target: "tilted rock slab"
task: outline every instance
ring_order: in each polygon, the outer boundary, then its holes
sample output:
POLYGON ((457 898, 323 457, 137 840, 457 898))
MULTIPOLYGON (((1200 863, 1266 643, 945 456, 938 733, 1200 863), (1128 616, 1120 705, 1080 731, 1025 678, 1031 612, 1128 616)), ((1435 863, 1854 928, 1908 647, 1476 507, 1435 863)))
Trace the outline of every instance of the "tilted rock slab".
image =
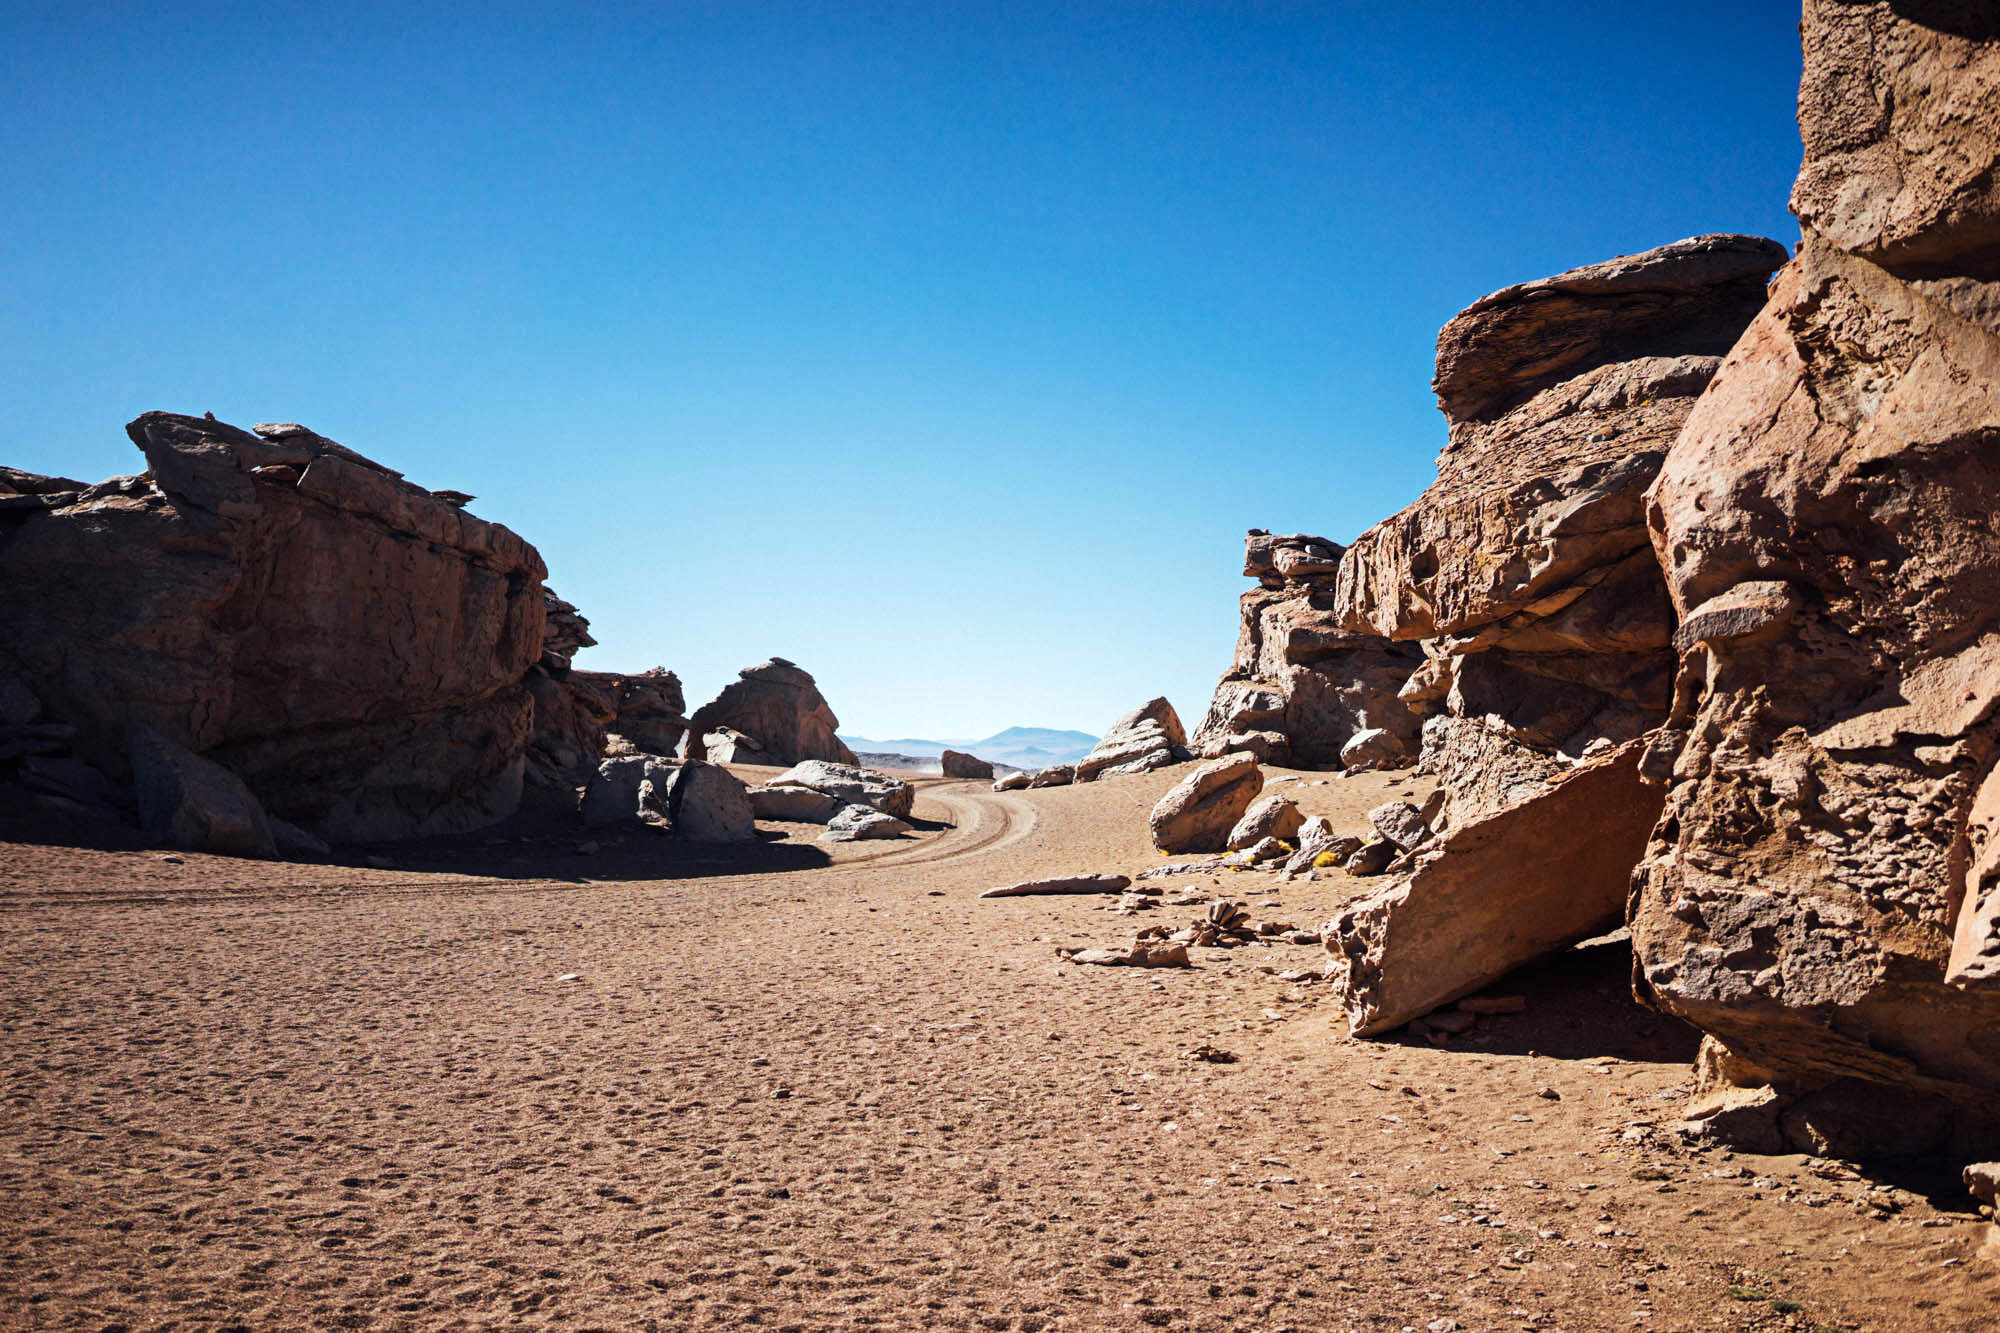
POLYGON ((129 773, 129 737, 142 725, 237 774, 269 812, 339 842, 468 831, 511 813, 519 802, 534 705, 523 679, 545 651, 544 565, 535 550, 507 528, 483 520, 337 443, 288 422, 247 431, 213 420, 153 411, 126 428, 151 470, 0 511, 0 605, 7 607, 0 673, 21 676, 54 713, 77 726, 76 752, 120 779, 129 773))
POLYGON ((1637 878, 1631 923, 1642 996, 1703 1029, 1794 1092, 1901 1110, 1906 1152, 1990 1134, 2000 1100, 2000 766, 2000 453, 2000 14, 1962 5, 1949 23, 1925 27, 1919 7, 1809 0, 1800 106, 1806 157, 1793 195, 1806 240, 1675 444, 1651 496, 1652 537, 1682 619, 1680 675, 1666 815, 1637 878))
POLYGON ((839 721, 817 688, 813 677, 785 658, 776 658, 739 672, 740 679, 726 686, 715 700, 699 709, 688 722, 690 745, 725 727, 752 738, 763 748, 760 763, 788 765, 815 759, 848 766, 855 763, 855 755, 836 735, 839 721))
POLYGON ((955 779, 993 779, 994 769, 992 764, 973 755, 946 748, 940 756, 940 768, 944 777, 955 779))
POLYGON ((1092 751, 1073 767, 1073 781, 1080 783, 1093 781, 1103 777, 1143 773, 1166 767, 1191 757, 1182 723, 1166 698, 1157 698, 1120 717, 1108 728, 1092 751))
POLYGON ((985 890, 979 896, 983 898, 1054 895, 1071 895, 1120 893, 1130 886, 1131 880, 1127 876, 1115 874, 1088 874, 1028 881, 985 890))
POLYGON ((1384 1032, 1483 987, 1522 965, 1618 926, 1623 919, 1630 868, 1642 853, 1664 799, 1663 789, 1642 783, 1638 767, 1646 744, 1641 740, 1577 768, 1531 799, 1462 826, 1417 851, 1414 869, 1355 901, 1320 929, 1335 966, 1333 981, 1357 1037, 1384 1032))
POLYGON ((1260 584, 1240 599, 1241 626, 1235 655, 1190 743, 1204 757, 1247 751, 1265 762, 1324 768, 1377 766, 1415 761, 1423 709, 1399 696, 1411 672, 1425 661, 1416 645, 1391 642, 1382 635, 1346 630, 1334 595, 1345 549, 1337 543, 1303 534, 1279 536, 1257 529, 1247 534, 1244 573, 1260 584), (1349 755, 1357 736, 1369 738, 1349 755))
POLYGON ((132 742, 132 767, 137 804, 142 828, 167 837, 183 849, 246 856, 273 857, 278 853, 274 833, 260 803, 236 775, 160 735, 150 727, 140 727, 132 742))
POLYGON ((1224 851, 1229 834, 1264 786, 1261 768, 1253 755, 1239 753, 1200 764, 1162 797, 1151 812, 1149 823, 1154 846, 1169 852, 1217 852, 1224 851))

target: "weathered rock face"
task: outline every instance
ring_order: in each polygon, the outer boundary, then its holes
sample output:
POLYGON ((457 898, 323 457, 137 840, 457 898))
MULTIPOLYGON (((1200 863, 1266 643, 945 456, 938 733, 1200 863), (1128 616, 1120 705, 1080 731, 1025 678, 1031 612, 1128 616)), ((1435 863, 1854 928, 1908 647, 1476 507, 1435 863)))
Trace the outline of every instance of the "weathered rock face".
POLYGON ((1072 768, 1074 782, 1090 782, 1103 777, 1142 773, 1169 766, 1191 757, 1182 723, 1169 701, 1159 697, 1120 717, 1108 728, 1092 751, 1072 768))
POLYGON ((805 761, 771 779, 766 788, 794 787, 807 789, 836 798, 844 805, 864 805, 898 818, 907 818, 911 815, 915 794, 914 788, 902 780, 869 770, 821 761, 805 761))
POLYGON ((1765 279, 1786 257, 1778 243, 1744 236, 1703 236, 1496 292, 1467 308, 1441 331, 1434 386, 1451 431, 1436 481, 1414 505, 1361 535, 1341 563, 1335 601, 1347 629, 1422 642, 1433 660, 1407 684, 1406 700, 1436 699, 1447 722, 1427 725, 1424 756, 1452 794, 1440 823, 1447 828, 1480 813, 1457 807, 1456 789, 1475 780, 1491 786, 1493 765, 1538 767, 1554 754, 1577 758, 1593 742, 1623 743, 1657 724, 1666 714, 1673 673, 1673 615, 1647 535, 1643 497, 1667 449, 1726 352, 1763 303, 1765 279), (1493 733, 1491 744, 1451 734, 1467 726, 1493 733), (1464 770, 1455 760, 1471 751, 1480 755, 1480 769, 1464 770))
POLYGON ((1267 762, 1313 767, 1373 767, 1416 759, 1422 708, 1397 695, 1424 658, 1418 647, 1343 628, 1334 593, 1345 548, 1322 538, 1301 535, 1277 536, 1255 529, 1247 536, 1244 573, 1261 585, 1241 598, 1241 628, 1234 661, 1220 682, 1191 744, 1204 757, 1247 751, 1267 762), (1362 733, 1377 733, 1348 760, 1342 753, 1362 733))
POLYGON ((812 676, 784 658, 774 658, 767 662, 741 671, 739 680, 725 687, 717 699, 697 711, 689 723, 690 744, 710 733, 726 727, 755 739, 763 748, 762 763, 789 765, 812 759, 852 766, 856 757, 836 735, 838 720, 817 689, 812 676))
POLYGON ((1919 1151, 1992 1119, 2000 1088, 2000 852, 1992 835, 2000 807, 2000 527, 2000 100, 2000 18, 1987 6, 1808 2, 1800 110, 1807 153, 1793 199, 1807 233, 1800 252, 1688 421, 1651 494, 1650 532, 1682 623, 1680 685, 1662 760, 1673 758, 1668 809, 1636 880, 1632 925, 1642 995, 1703 1028, 1802 1100, 1786 1111, 1787 1142, 1835 1136, 1847 1085, 1878 1106, 1900 1094, 1906 1151, 1919 1151))
POLYGON ((268 811, 336 840, 385 839, 474 828, 513 811, 519 797, 534 704, 524 677, 545 650, 544 565, 528 543, 331 441, 292 424, 260 426, 255 434, 202 418, 150 412, 127 427, 150 472, 0 506, 0 603, 8 607, 9 634, 0 643, 0 674, 17 675, 54 714, 77 727, 77 753, 120 780, 129 773, 128 738, 143 725, 238 774, 268 811))
POLYGON ((572 674, 607 699, 612 714, 605 725, 608 733, 624 737, 639 752, 665 756, 675 754, 688 730, 682 683, 675 673, 659 666, 633 674, 583 671, 572 674))
POLYGON ((597 642, 588 633, 588 622, 576 608, 544 586, 545 631, 541 656, 525 680, 533 701, 533 723, 526 759, 526 779, 535 786, 568 792, 588 782, 605 748, 606 726, 614 718, 612 700, 590 680, 590 673, 573 671, 571 663, 576 652, 597 642))

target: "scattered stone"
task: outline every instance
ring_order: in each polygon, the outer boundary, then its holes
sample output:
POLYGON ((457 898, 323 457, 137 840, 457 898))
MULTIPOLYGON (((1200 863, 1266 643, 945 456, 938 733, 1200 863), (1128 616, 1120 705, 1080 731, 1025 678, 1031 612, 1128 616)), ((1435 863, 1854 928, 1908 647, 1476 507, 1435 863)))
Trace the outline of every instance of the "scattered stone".
POLYGON ((1205 1043, 1182 1053, 1181 1058, 1200 1062, 1222 1064, 1236 1063, 1238 1059, 1236 1053, 1205 1043))
POLYGON ((1413 850, 1431 837, 1431 832, 1418 808, 1404 801, 1390 801, 1375 808, 1368 813, 1369 822, 1383 838, 1404 851, 1413 850))
POLYGON ((749 796, 754 817, 759 820, 825 824, 849 804, 838 797, 806 787, 780 787, 764 786, 750 789, 749 796))

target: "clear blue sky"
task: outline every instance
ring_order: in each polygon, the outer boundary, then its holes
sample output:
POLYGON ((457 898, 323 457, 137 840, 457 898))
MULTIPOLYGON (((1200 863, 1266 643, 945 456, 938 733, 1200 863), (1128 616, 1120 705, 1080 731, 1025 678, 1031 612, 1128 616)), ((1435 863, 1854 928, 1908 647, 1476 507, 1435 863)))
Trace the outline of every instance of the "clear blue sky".
POLYGON ((1776 0, 1661 4, 790 4, 155 6, 0 3, 0 156, 10 200, 0 219, 0 463, 94 479, 139 468, 121 425, 148 408, 302 421, 435 487, 456 487, 535 543, 602 643, 579 661, 608 669, 675 667, 697 705, 743 665, 782 654, 814 671, 848 731, 874 736, 979 736, 1015 723, 1097 731, 1122 710, 1165 692, 1193 725, 1232 651, 1246 527, 1350 537, 1421 491, 1444 433, 1428 385, 1437 326, 1487 290, 1705 231, 1798 235, 1783 205, 1796 164, 1797 5, 1776 0))

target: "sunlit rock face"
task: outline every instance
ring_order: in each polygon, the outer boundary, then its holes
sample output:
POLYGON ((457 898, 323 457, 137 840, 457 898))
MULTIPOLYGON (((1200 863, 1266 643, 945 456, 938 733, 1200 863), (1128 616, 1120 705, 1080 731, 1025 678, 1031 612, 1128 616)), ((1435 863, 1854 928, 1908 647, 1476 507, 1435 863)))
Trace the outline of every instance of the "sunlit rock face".
POLYGON ((1424 658, 1417 647, 1341 627, 1333 598, 1344 548, 1323 538, 1252 531, 1247 537, 1244 573, 1260 584, 1241 598, 1241 627, 1234 661, 1219 683, 1207 713, 1191 740, 1191 747, 1207 758, 1244 750, 1266 761, 1309 767, 1376 767, 1415 760, 1422 714, 1397 695, 1424 658))
POLYGON ((1838 1147, 1847 1107, 1901 1093, 1897 1149, 1916 1152, 1979 1134, 2000 1093, 2000 805, 1994 703, 2000 700, 2000 115, 2000 18, 1990 5, 1808 2, 1799 118, 1807 154, 1792 196, 1805 241, 1686 423, 1649 495, 1648 530, 1680 622, 1680 682, 1662 758, 1673 758, 1667 811, 1636 879, 1631 921, 1642 995, 1707 1030, 1795 1098, 1783 1115, 1787 1142, 1838 1147))
POLYGON ((52 714, 77 727, 76 751, 117 780, 129 775, 129 738, 143 726, 237 773, 270 812, 334 840, 388 839, 474 828, 510 813, 518 804, 534 707, 525 678, 545 650, 544 566, 535 549, 508 529, 464 512, 465 496, 415 487, 395 472, 302 427, 283 422, 245 431, 210 419, 149 412, 127 428, 149 471, 0 507, 0 604, 8 609, 0 672, 19 678, 52 714))
POLYGON ((1506 805, 1495 791, 1538 781, 1566 761, 1634 739, 1665 717, 1673 672, 1673 613, 1647 533, 1643 497, 1697 397, 1764 300, 1766 278, 1787 256, 1776 241, 1711 234, 1504 289, 1475 302, 1440 331, 1434 388, 1450 429, 1435 483, 1410 507, 1361 534, 1340 565, 1334 602, 1344 628, 1422 644, 1431 661, 1406 692, 1439 705, 1425 729, 1424 754, 1448 788, 1447 827, 1506 805))

